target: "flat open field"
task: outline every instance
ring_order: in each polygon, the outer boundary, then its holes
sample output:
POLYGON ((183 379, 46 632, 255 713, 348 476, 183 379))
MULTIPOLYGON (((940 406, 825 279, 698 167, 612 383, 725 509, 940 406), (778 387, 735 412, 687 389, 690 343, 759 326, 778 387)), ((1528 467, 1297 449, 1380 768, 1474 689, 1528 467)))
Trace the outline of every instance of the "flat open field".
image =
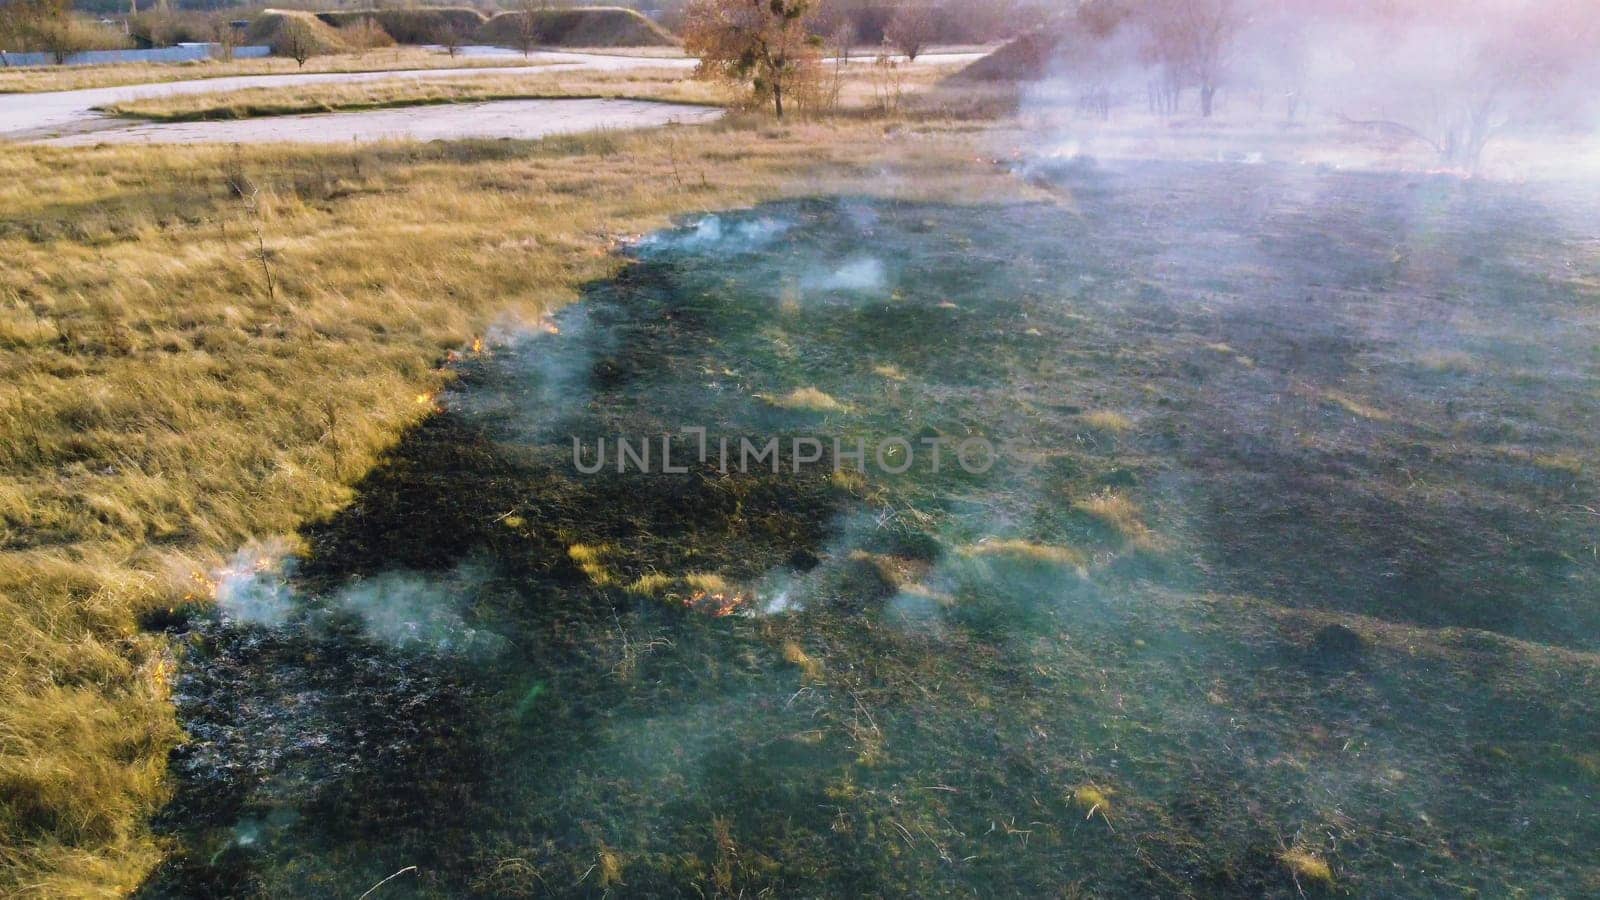
POLYGON ((959 95, 917 75, 891 87, 864 69, 850 76, 844 110, 777 122, 738 112, 706 126, 542 139, 326 146, 0 147, 0 430, 0 631, 0 894, 174 897, 663 895, 734 896, 1586 896, 1600 892, 1600 506, 1600 185, 1325 165, 1303 147, 1282 155, 1169 154, 1170 134, 1126 135, 1104 159, 1070 151, 982 91, 959 95), (723 465, 717 448, 771 442, 779 459, 723 465))
POLYGON ((625 269, 542 326, 464 356, 436 412, 359 485, 350 506, 306 530, 302 554, 243 557, 224 590, 224 621, 175 626, 187 649, 175 696, 193 740, 178 751, 179 797, 165 818, 185 849, 154 881, 152 895, 353 893, 410 864, 423 896, 584 891, 877 894, 1297 895, 1295 859, 1327 861, 1339 893, 1583 895, 1600 885, 1600 833, 1584 824, 1595 787, 1596 585, 1594 253, 1582 202, 1533 203, 1524 192, 1437 178, 1150 162, 1039 174, 1052 200, 972 205, 846 195, 755 207, 646 240, 625 269), (692 425, 721 438, 821 436, 876 447, 900 434, 958 443, 978 434, 1012 449, 981 476, 924 459, 902 475, 835 473, 831 448, 812 464, 725 474, 680 437, 683 475, 575 471, 572 440, 656 439, 692 425))
POLYGON ((348 503, 350 485, 431 408, 416 401, 450 376, 439 364, 496 324, 532 320, 573 300, 579 285, 614 272, 616 236, 665 226, 668 216, 815 191, 822 184, 976 197, 1014 183, 999 176, 970 182, 964 171, 979 149, 964 129, 918 129, 886 140, 880 123, 796 123, 780 128, 732 119, 721 128, 509 142, 319 148, 207 146, 70 150, 17 146, 0 147, 0 287, 8 380, 0 395, 4 426, 4 556, 0 558, 0 623, 11 637, 0 663, 0 740, 2 891, 57 896, 133 889, 163 856, 145 821, 169 793, 165 756, 179 736, 169 697, 175 658, 169 640, 148 632, 251 539, 287 535, 348 503), (911 181, 881 185, 880 169, 892 161, 911 181))

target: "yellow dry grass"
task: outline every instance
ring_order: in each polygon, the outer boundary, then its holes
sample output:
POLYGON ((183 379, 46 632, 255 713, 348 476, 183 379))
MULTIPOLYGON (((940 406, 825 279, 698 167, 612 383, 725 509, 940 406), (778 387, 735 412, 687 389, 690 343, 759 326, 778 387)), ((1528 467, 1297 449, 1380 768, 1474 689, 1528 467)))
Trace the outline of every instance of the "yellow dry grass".
POLYGON ((785 662, 798 668, 807 681, 822 681, 824 670, 822 664, 808 653, 797 643, 793 641, 785 641, 781 647, 781 654, 785 662))
POLYGON ((832 396, 814 387, 803 387, 781 396, 766 398, 772 405, 785 409, 814 412, 833 412, 845 410, 845 406, 832 396))
POLYGON ((1107 488, 1087 498, 1073 503, 1073 509, 1097 521, 1120 536, 1127 546, 1140 549, 1155 549, 1157 545, 1155 535, 1144 522, 1139 506, 1125 495, 1115 490, 1107 488))
POLYGON ((1084 813, 1085 819, 1090 818, 1097 814, 1109 819, 1111 808, 1110 796, 1113 792, 1109 789, 1100 787, 1090 784, 1084 784, 1074 789, 1072 799, 1075 806, 1084 813))
POLYGON ((651 573, 639 577, 629 584, 627 588, 629 592, 641 595, 654 597, 660 595, 673 585, 674 577, 662 573, 651 573))
MULTIPOLYGON (((972 203, 1023 190, 1000 173, 971 163, 979 146, 965 125, 914 124, 890 133, 878 122, 843 119, 782 124, 736 118, 714 128, 556 138, 537 143, 475 142, 318 147, 0 148, 0 467, 0 632, 0 895, 75 896, 127 893, 161 856, 143 821, 165 796, 164 758, 179 736, 166 694, 170 666, 163 640, 140 629, 142 615, 173 606, 234 549, 257 537, 288 533, 347 502, 353 484, 432 406, 416 402, 449 380, 440 360, 498 321, 532 320, 575 297, 578 286, 616 271, 615 238, 663 226, 674 215, 830 190, 972 203)), ((602 552, 574 555, 606 576, 602 552)))
POLYGON ((1072 548, 1042 544, 1016 539, 994 539, 966 547, 963 552, 976 556, 1000 558, 1027 564, 1066 567, 1076 567, 1086 564, 1086 559, 1083 554, 1072 548))
POLYGON ((1087 427, 1101 431, 1116 434, 1127 432, 1133 428, 1133 422, 1126 416, 1118 412, 1107 410, 1097 410, 1087 412, 1081 416, 1081 420, 1087 427))
POLYGON ((569 557, 595 586, 604 587, 615 583, 616 577, 606 564, 607 558, 615 555, 616 549, 613 545, 598 545, 576 544, 568 548, 569 557))
POLYGON ((537 66, 522 74, 447 78, 430 81, 413 77, 383 81, 305 85, 287 88, 256 88, 229 92, 177 95, 133 100, 107 107, 104 111, 120 116, 161 121, 187 121, 207 119, 231 119, 445 103, 521 99, 582 98, 605 99, 635 99, 718 106, 730 105, 734 97, 724 85, 688 79, 679 70, 657 69, 616 72, 575 72, 542 71, 537 66))
POLYGON ((1330 864, 1323 858, 1308 850, 1300 848, 1292 848, 1281 853, 1280 860, 1300 884, 1331 885, 1333 881, 1333 874, 1330 864))

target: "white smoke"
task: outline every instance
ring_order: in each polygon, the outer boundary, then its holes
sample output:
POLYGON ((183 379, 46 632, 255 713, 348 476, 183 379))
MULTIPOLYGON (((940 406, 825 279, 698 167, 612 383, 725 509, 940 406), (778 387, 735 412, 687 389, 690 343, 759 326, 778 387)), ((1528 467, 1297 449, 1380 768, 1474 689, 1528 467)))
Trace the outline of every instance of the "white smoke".
POLYGON ((490 632, 470 626, 462 613, 481 590, 487 575, 480 567, 464 564, 443 577, 404 572, 385 573, 345 589, 333 600, 332 607, 359 618, 367 635, 377 641, 401 650, 417 650, 446 655, 492 655, 505 647, 504 639, 490 632))
POLYGON ((330 615, 355 618, 366 637, 394 648, 449 655, 491 655, 503 649, 506 642, 498 635, 470 624, 466 615, 489 578, 482 566, 468 563, 441 575, 394 571, 360 581, 322 600, 302 595, 290 584, 296 561, 279 545, 251 545, 235 553, 226 566, 214 573, 215 597, 221 619, 229 625, 279 629, 299 620, 317 627, 328 624, 330 615))
POLYGON ((709 215, 699 220, 689 229, 657 233, 644 238, 636 245, 639 253, 647 257, 656 253, 675 251, 716 251, 729 254, 753 252, 768 247, 793 228, 793 223, 776 219, 766 218, 739 221, 730 225, 717 215, 709 215))
POLYGON ((881 294, 886 292, 889 286, 889 274, 882 260, 872 257, 861 257, 847 261, 836 270, 812 272, 800 281, 803 288, 816 291, 834 291, 864 294, 881 294))
POLYGON ((1591 85, 1600 74, 1600 5, 1576 1, 1472 0, 1447 5, 1342 3, 1309 0, 1288 6, 1254 0, 1167 0, 1134 6, 1121 18, 1064 17, 1060 44, 1045 77, 1023 90, 1021 111, 1037 142, 1029 157, 1301 163, 1368 169, 1446 170, 1508 178, 1563 178, 1600 176, 1600 103, 1591 85), (1194 37, 1216 22, 1220 41, 1194 37))
POLYGON ((230 623, 274 628, 283 626, 295 609, 294 596, 288 582, 293 563, 282 544, 249 545, 237 551, 225 566, 213 574, 215 598, 221 618, 230 623))

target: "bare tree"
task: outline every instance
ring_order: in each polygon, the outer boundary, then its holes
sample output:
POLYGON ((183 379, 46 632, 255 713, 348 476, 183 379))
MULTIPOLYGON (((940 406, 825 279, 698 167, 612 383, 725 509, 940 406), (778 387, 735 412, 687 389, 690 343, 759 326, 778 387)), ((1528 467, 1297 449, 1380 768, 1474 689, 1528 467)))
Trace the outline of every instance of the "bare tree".
POLYGON ((847 22, 840 20, 831 32, 828 40, 829 52, 832 58, 825 81, 821 86, 821 105, 830 111, 837 110, 842 99, 846 77, 851 61, 852 52, 856 39, 856 30, 847 22))
POLYGON ((286 56, 295 60, 298 68, 303 68, 304 64, 318 52, 318 41, 305 24, 291 17, 284 21, 279 35, 274 44, 274 51, 279 55, 286 56))
POLYGON ((447 21, 438 28, 434 39, 447 53, 452 58, 456 58, 466 41, 466 36, 460 26, 453 22, 447 21))
POLYGON ((885 39, 913 63, 934 38, 936 25, 934 9, 924 3, 913 3, 900 6, 896 9, 885 30, 885 39))
POLYGON ((39 38, 41 44, 56 64, 63 65, 74 55, 88 48, 90 44, 85 40, 78 23, 74 21, 71 15, 67 14, 47 21, 40 27, 39 38))
POLYGON ((898 114, 902 106, 904 94, 904 73, 899 62, 891 54, 891 46, 886 43, 873 63, 872 76, 875 103, 881 113, 892 116, 898 114))
POLYGON ((210 19, 209 24, 212 40, 216 47, 215 54, 218 59, 225 62, 232 61, 237 44, 237 32, 226 14, 216 14, 210 19))
POLYGON ((1185 83, 1194 83, 1200 90, 1202 116, 1209 117, 1213 114, 1216 95, 1225 82, 1236 36, 1244 20, 1238 0, 1152 0, 1147 11, 1152 45, 1150 56, 1160 72, 1157 91, 1164 112, 1175 112, 1185 83))
POLYGON ((1600 67, 1593 49, 1600 40, 1600 16, 1589 0, 1548 0, 1544 3, 1506 9, 1487 4, 1467 5, 1455 11, 1454 19, 1438 14, 1403 31, 1409 43, 1391 52, 1397 72, 1381 89, 1342 98, 1348 104, 1377 114, 1360 120, 1341 114, 1345 122, 1420 141, 1432 149, 1444 165, 1471 170, 1479 169, 1485 150, 1497 137, 1513 129, 1540 131, 1567 121, 1592 122, 1593 84, 1600 67), (1426 47, 1427 53, 1414 52, 1411 47, 1426 47))
POLYGON ((817 83, 820 71, 820 41, 811 34, 809 24, 815 9, 813 0, 693 0, 688 8, 685 30, 685 49, 700 59, 699 75, 752 84, 757 101, 771 101, 778 117, 784 117, 786 96, 802 94, 817 83))
POLYGON ((91 46, 84 29, 73 17, 70 0, 9 0, 0 4, 0 38, 7 46, 0 49, 39 50, 49 53, 57 64, 62 64, 72 55, 91 46))
POLYGON ((520 0, 517 7, 519 16, 515 35, 516 48, 526 57, 530 55, 532 50, 540 44, 540 24, 544 13, 548 6, 547 0, 520 0))

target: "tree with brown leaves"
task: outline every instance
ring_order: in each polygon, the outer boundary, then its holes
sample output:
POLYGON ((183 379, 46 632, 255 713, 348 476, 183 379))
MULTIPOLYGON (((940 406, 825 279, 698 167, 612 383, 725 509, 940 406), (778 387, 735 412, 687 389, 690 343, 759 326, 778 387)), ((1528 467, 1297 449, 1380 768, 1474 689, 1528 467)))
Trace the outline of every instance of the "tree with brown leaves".
POLYGON ((815 0, 691 0, 684 29, 686 50, 700 59, 699 75, 752 84, 758 102, 772 101, 777 117, 784 117, 786 98, 803 94, 806 89, 815 85, 820 75, 820 43, 808 27, 816 8, 815 0))

